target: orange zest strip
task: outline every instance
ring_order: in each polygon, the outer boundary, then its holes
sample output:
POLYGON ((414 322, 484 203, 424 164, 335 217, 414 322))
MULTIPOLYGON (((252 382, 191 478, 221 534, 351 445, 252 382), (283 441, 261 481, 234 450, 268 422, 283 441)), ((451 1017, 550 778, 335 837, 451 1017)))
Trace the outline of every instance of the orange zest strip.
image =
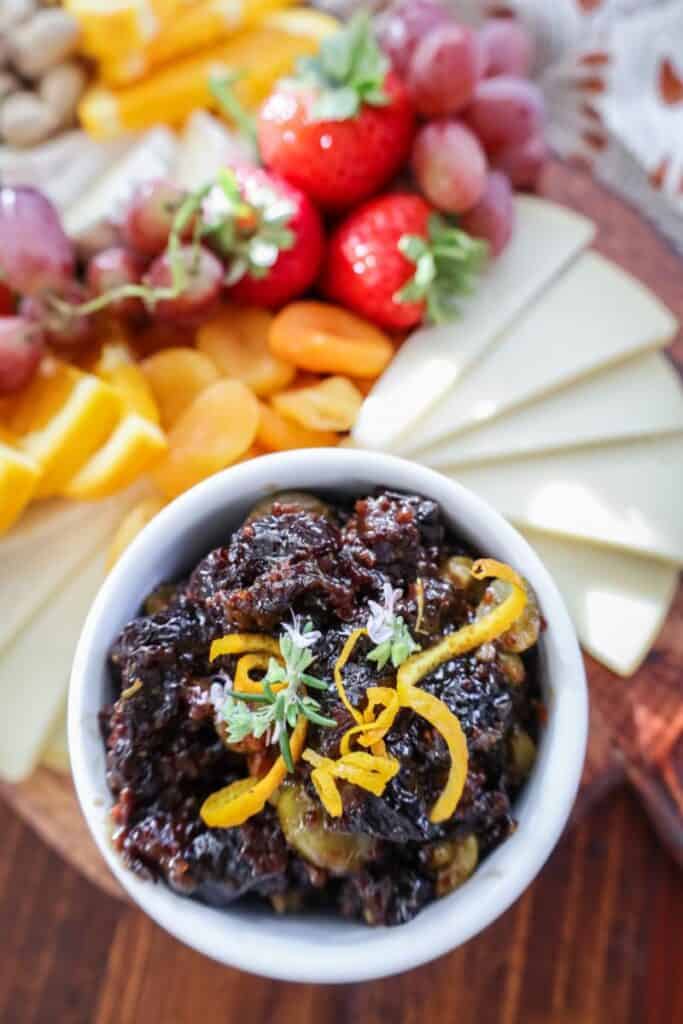
POLYGON ((375 744, 379 744, 393 724, 395 718, 400 708, 398 693, 394 688, 383 687, 369 687, 366 692, 368 703, 363 715, 364 720, 361 724, 351 727, 343 736, 340 745, 340 751, 343 756, 350 752, 353 736, 358 736, 358 742, 363 746, 372 748, 375 744), (374 711, 379 706, 383 706, 384 710, 374 719, 374 711))
MULTIPOLYGON (((227 828, 239 826, 252 816, 262 811, 268 799, 283 782, 287 774, 287 767, 281 754, 266 775, 261 778, 249 778, 241 779, 211 794, 204 802, 200 811, 201 818, 209 828, 227 828)), ((300 716, 290 738, 290 745, 293 762, 298 761, 302 754, 307 732, 307 718, 300 716)))
POLYGON ((447 637, 435 646, 407 659, 399 669, 397 675, 397 689, 400 705, 411 709, 426 719, 443 736, 449 751, 451 762, 447 783, 430 813, 430 819, 434 824, 449 819, 454 812, 461 797, 467 775, 468 755, 466 740, 459 721, 442 701, 417 687, 417 683, 444 662, 498 638, 517 620, 525 608, 527 599, 523 581, 509 566, 491 559, 480 559, 472 565, 471 573, 476 580, 494 577, 511 583, 511 593, 479 621, 469 624, 447 637))
POLYGON ((222 655, 264 652, 280 657, 279 641, 272 637, 260 634, 236 633, 227 635, 213 641, 210 649, 209 660, 212 661, 222 655))
POLYGON ((347 710, 359 726, 363 721, 361 713, 352 705, 347 696, 344 688, 342 671, 348 661, 359 638, 363 635, 367 635, 367 630, 362 627, 353 631, 346 640, 341 653, 334 667, 334 678, 339 697, 347 710))
MULTIPOLYGON (((250 653, 242 656, 237 663, 234 680, 234 688, 236 692, 262 694, 263 690, 262 682, 251 678, 250 673, 252 669, 267 669, 272 656, 265 653, 250 653)), ((272 684, 272 689, 275 693, 286 687, 287 683, 272 684)))
POLYGON ((336 783, 336 779, 342 779, 367 790, 380 797, 388 782, 399 770, 399 763, 392 759, 377 756, 364 752, 352 752, 336 760, 329 759, 308 748, 303 752, 302 759, 314 767, 311 777, 319 797, 330 817, 339 817, 344 809, 336 783))

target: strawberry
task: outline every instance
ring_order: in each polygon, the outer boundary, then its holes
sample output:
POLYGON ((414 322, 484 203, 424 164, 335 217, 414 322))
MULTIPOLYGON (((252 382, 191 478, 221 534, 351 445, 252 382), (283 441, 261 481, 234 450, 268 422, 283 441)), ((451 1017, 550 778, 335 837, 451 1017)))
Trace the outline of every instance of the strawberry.
POLYGON ((330 240, 322 284, 324 293, 331 299, 389 329, 404 329, 414 327, 424 319, 440 322, 454 315, 456 296, 469 290, 474 276, 483 264, 487 246, 461 231, 427 204, 419 195, 395 192, 370 200, 349 215, 336 229, 330 240))
POLYGON ((302 189, 322 208, 333 211, 346 209, 376 193, 391 179, 407 160, 413 136, 414 121, 411 103, 401 79, 389 69, 389 61, 374 41, 369 16, 360 13, 343 29, 323 41, 318 56, 301 62, 299 78, 280 81, 260 110, 258 121, 258 142, 263 163, 302 189))
POLYGON ((204 214, 210 225, 213 213, 218 218, 215 228, 206 236, 211 246, 229 262, 226 282, 230 295, 238 301, 268 307, 278 307, 305 292, 318 276, 323 259, 324 239, 322 223, 318 211, 303 192, 277 176, 259 168, 241 165, 221 176, 220 183, 209 195, 204 214))

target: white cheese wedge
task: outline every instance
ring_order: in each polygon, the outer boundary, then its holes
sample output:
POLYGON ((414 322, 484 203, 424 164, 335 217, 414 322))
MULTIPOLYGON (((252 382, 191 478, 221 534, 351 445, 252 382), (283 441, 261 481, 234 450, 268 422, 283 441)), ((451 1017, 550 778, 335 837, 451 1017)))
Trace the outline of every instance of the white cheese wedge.
POLYGON ((596 253, 583 254, 486 353, 411 432, 398 449, 403 453, 421 450, 581 378, 603 367, 667 343, 676 333, 677 321, 665 306, 638 281, 596 253))
POLYGON ((508 518, 518 524, 637 552, 677 564, 683 564, 683 433, 678 433, 657 438, 611 444, 461 468, 452 471, 449 475, 482 496, 508 518))
POLYGON ((53 724, 40 755, 40 763, 53 770, 66 774, 71 771, 71 765, 69 759, 69 743, 66 728, 66 704, 57 714, 57 719, 53 724))
POLYGON ((105 576, 105 556, 101 552, 75 568, 68 581, 0 655, 0 698, 2 709, 0 720, 0 777, 9 781, 20 781, 32 771, 64 701, 73 657, 80 632, 91 604, 105 576))
POLYGON ((120 159, 116 162, 75 202, 68 207, 63 216, 64 227, 68 235, 75 239, 86 239, 103 224, 119 218, 135 188, 143 182, 160 177, 167 177, 177 151, 177 141, 174 133, 164 127, 156 127, 137 140, 120 159))
POLYGON ((460 316, 444 325, 421 328, 406 341, 363 405, 354 430, 354 438, 361 447, 377 449, 393 448, 408 435, 413 425, 431 409, 511 322, 547 287, 549 283, 592 239, 595 228, 590 221, 549 201, 529 196, 519 196, 516 200, 516 224, 512 240, 500 258, 491 265, 477 285, 472 295, 462 300, 460 316))
POLYGON ((227 127, 225 123, 204 110, 197 110, 188 119, 183 130, 178 152, 171 174, 172 179, 179 185, 191 191, 197 190, 214 179, 219 171, 229 164, 234 163, 254 162, 254 149, 251 144, 227 127))
POLYGON ((655 352, 636 357, 604 370, 483 424, 451 437, 438 445, 419 451, 419 460, 427 465, 439 468, 625 439, 652 436, 683 430, 683 388, 678 375, 666 356, 655 352))
POLYGON ((81 503, 53 500, 38 503, 30 508, 17 525, 5 536, 0 539, 0 660, 2 651, 70 576, 82 561, 106 543, 126 511, 139 495, 139 489, 134 489, 97 503, 81 503))
POLYGON ((653 644, 663 624, 676 591, 679 573, 676 568, 665 563, 603 547, 578 543, 535 531, 523 530, 524 535, 537 552, 556 582, 565 600, 583 648, 617 674, 627 676, 637 671, 653 644))

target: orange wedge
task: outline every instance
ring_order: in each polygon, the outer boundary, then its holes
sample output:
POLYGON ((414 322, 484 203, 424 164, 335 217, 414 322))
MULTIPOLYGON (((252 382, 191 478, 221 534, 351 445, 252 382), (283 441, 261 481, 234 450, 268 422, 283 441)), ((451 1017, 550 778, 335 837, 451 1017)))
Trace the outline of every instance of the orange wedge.
POLYGON ((40 469, 35 461, 18 451, 0 439, 0 535, 9 529, 18 518, 33 495, 40 477, 40 469))
POLYGON ((56 361, 41 369, 21 395, 8 425, 17 436, 17 447, 40 465, 42 473, 34 496, 47 497, 60 493, 71 479, 108 437, 120 417, 121 401, 114 388, 95 377, 56 361))
POLYGON ((80 469, 62 490, 63 496, 84 500, 100 499, 111 495, 129 486, 151 467, 167 449, 166 437, 158 426, 136 413, 129 413, 122 418, 105 443, 80 469))
POLYGON ((127 412, 134 413, 158 425, 160 420, 159 409, 147 379, 135 361, 132 351, 125 342, 107 344, 102 348, 99 358, 94 368, 96 374, 116 389, 127 412))

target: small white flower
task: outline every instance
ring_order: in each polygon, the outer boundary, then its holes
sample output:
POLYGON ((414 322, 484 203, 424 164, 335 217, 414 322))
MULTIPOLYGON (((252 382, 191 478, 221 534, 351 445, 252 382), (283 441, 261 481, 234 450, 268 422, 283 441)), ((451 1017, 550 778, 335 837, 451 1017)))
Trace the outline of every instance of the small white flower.
POLYGON ((321 639, 322 633, 312 629, 306 632, 303 631, 304 627, 301 618, 293 613, 292 616, 292 623, 282 623, 282 628, 287 634, 295 647, 301 649, 305 649, 311 647, 321 639))
POLYGON ((384 643, 392 638, 395 626, 395 606, 397 601, 402 595, 402 590, 393 588, 390 583, 385 582, 383 589, 383 604, 370 600, 368 604, 370 614, 367 625, 368 634, 373 642, 377 645, 384 643))
POLYGON ((222 682, 216 677, 209 688, 209 700, 218 715, 219 715, 232 688, 233 684, 231 678, 225 673, 221 675, 222 682))

